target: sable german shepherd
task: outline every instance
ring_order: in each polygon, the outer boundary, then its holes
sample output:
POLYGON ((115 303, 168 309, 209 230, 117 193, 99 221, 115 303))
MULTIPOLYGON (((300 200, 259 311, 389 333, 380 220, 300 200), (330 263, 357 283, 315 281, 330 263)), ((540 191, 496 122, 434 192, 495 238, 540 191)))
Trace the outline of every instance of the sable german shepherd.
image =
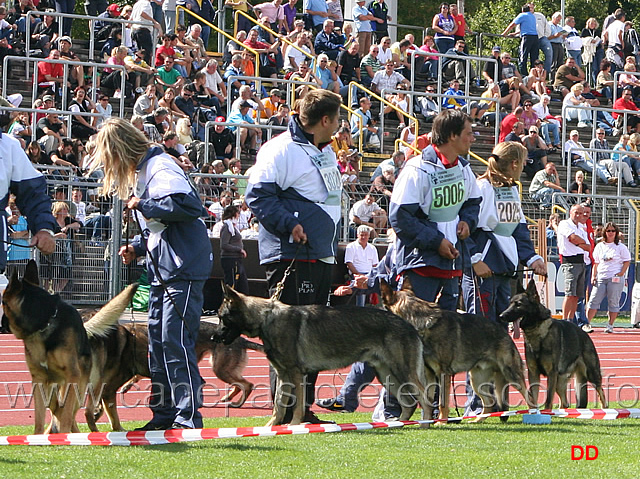
MULTIPOLYGON (((89 322, 83 324, 81 316, 75 308, 61 300, 59 294, 51 295, 40 287, 36 263, 32 259, 27 265, 22 281, 14 273, 2 297, 3 309, 11 330, 16 337, 23 340, 26 359, 32 379, 35 415, 35 434, 45 433, 45 415, 47 405, 53 416, 46 433, 60 433, 79 432, 75 418, 77 410, 81 407, 91 377, 96 375, 92 369, 93 362, 92 342, 107 335, 114 327, 138 285, 131 285, 101 309, 89 322)), ((95 383, 90 385, 96 390, 95 383)))
MULTIPOLYGON (((113 431, 123 431, 118 415, 116 397, 118 389, 124 394, 142 377, 150 377, 148 361, 148 332, 146 323, 120 325, 98 341, 92 342, 92 348, 94 359, 94 371, 101 375, 91 382, 102 386, 101 400, 88 405, 85 412, 87 423, 92 431, 98 431, 96 423, 105 411, 113 431)), ((232 386, 230 392, 222 398, 220 402, 226 402, 243 393, 238 400, 230 404, 231 407, 241 407, 255 386, 243 377, 242 373, 247 363, 247 349, 263 351, 262 345, 242 338, 237 339, 227 346, 212 340, 212 336, 219 332, 219 325, 201 320, 196 345, 196 354, 199 362, 208 353, 216 377, 232 386)))
POLYGON ((599 359, 596 349, 589 335, 572 322, 552 319, 550 311, 542 304, 534 281, 532 280, 525 291, 519 283, 518 293, 512 297, 509 307, 500 315, 501 320, 510 322, 521 318, 520 326, 524 332, 525 344, 525 354, 531 391, 537 403, 540 375, 548 377, 545 409, 552 409, 555 392, 560 398, 562 407, 567 409, 570 405, 567 398, 567 386, 570 376, 576 375, 577 408, 585 408, 588 402, 587 381, 595 387, 603 407, 607 407, 608 403, 602 388, 602 378, 599 359))
POLYGON ((495 384, 498 405, 501 411, 508 411, 508 388, 511 384, 522 394, 529 407, 535 407, 525 383, 522 360, 512 339, 501 325, 479 315, 465 314, 440 309, 438 305, 422 300, 414 295, 409 280, 405 277, 401 291, 395 291, 385 281, 381 280, 381 295, 384 306, 389 310, 407 321, 416 328, 424 346, 426 371, 429 387, 440 381, 440 410, 439 419, 444 420, 448 418, 449 408, 451 377, 460 372, 469 371, 473 390, 481 398, 483 405, 483 414, 492 412, 494 401, 490 387, 491 383, 495 384))
POLYGON ((423 417, 431 418, 431 407, 426 400, 424 378, 423 346, 414 328, 405 321, 386 311, 360 307, 290 306, 278 301, 246 296, 224 285, 224 300, 218 312, 223 328, 220 337, 225 344, 229 344, 241 334, 262 339, 267 357, 278 374, 278 382, 275 395, 273 416, 267 425, 280 425, 284 420, 286 408, 283 403, 283 399, 295 397, 294 409, 291 424, 301 424, 305 408, 304 389, 301 385, 305 374, 345 367, 357 361, 366 361, 376 369, 378 379, 400 400, 402 407, 401 420, 408 420, 416 409, 415 397, 423 408, 423 417), (406 393, 412 397, 411 406, 406 399, 406 393))

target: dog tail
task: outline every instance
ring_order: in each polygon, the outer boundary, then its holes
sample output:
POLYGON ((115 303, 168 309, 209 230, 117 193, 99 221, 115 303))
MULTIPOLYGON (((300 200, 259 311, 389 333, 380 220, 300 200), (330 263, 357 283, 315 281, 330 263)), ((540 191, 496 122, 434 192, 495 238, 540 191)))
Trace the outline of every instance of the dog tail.
POLYGON ((244 338, 240 337, 235 341, 240 342, 243 348, 252 350, 260 352, 264 352, 264 346, 261 344, 248 340, 244 338))
POLYGON ((83 325, 89 337, 104 337, 116 326, 120 317, 125 309, 129 304, 138 287, 138 282, 130 285, 101 308, 99 312, 83 325))

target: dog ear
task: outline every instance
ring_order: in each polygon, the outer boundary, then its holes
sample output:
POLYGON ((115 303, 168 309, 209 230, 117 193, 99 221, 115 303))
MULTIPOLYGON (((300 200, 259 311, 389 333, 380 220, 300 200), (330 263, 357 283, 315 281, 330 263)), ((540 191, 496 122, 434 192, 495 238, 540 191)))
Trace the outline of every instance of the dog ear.
POLYGON ((390 305, 394 303, 394 291, 388 283, 387 281, 380 277, 380 283, 381 297, 384 305, 386 306, 390 305))
POLYGON ((40 286, 37 264, 34 260, 29 260, 26 267, 24 276, 22 280, 35 286, 40 286))
POLYGON ((522 282, 523 281, 519 280, 517 281, 516 282, 516 294, 526 293, 525 292, 525 290, 522 284, 522 282))
POLYGON ((410 280, 408 275, 403 275, 402 285, 401 290, 404 291, 413 292, 413 288, 410 280))
POLYGON ((19 279, 18 277, 17 268, 12 274, 10 279, 5 290, 5 293, 12 293, 20 291, 22 288, 22 284, 19 279))
POLYGON ((536 285, 535 280, 531 279, 528 284, 526 292, 527 292, 527 295, 536 301, 540 301, 536 285))
POLYGON ((224 298, 230 300, 228 301, 233 301, 238 299, 239 297, 239 293, 235 291, 232 287, 222 282, 222 285, 224 298))

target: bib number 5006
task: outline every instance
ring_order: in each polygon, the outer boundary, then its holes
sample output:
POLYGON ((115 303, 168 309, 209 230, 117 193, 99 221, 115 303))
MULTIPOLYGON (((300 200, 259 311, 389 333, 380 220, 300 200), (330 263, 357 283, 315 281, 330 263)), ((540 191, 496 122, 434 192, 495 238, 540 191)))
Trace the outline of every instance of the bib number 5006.
POLYGON ((464 186, 462 182, 454 183, 436 187, 433 190, 433 199, 432 208, 446 208, 457 204, 463 201, 464 195, 464 186))

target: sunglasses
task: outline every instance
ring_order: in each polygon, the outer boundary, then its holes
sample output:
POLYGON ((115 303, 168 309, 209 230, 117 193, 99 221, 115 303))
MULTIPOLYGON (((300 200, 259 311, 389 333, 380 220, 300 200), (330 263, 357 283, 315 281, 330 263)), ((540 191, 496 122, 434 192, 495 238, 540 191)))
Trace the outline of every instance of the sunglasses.
POLYGON ((616 233, 616 230, 606 230, 607 233, 616 233))

